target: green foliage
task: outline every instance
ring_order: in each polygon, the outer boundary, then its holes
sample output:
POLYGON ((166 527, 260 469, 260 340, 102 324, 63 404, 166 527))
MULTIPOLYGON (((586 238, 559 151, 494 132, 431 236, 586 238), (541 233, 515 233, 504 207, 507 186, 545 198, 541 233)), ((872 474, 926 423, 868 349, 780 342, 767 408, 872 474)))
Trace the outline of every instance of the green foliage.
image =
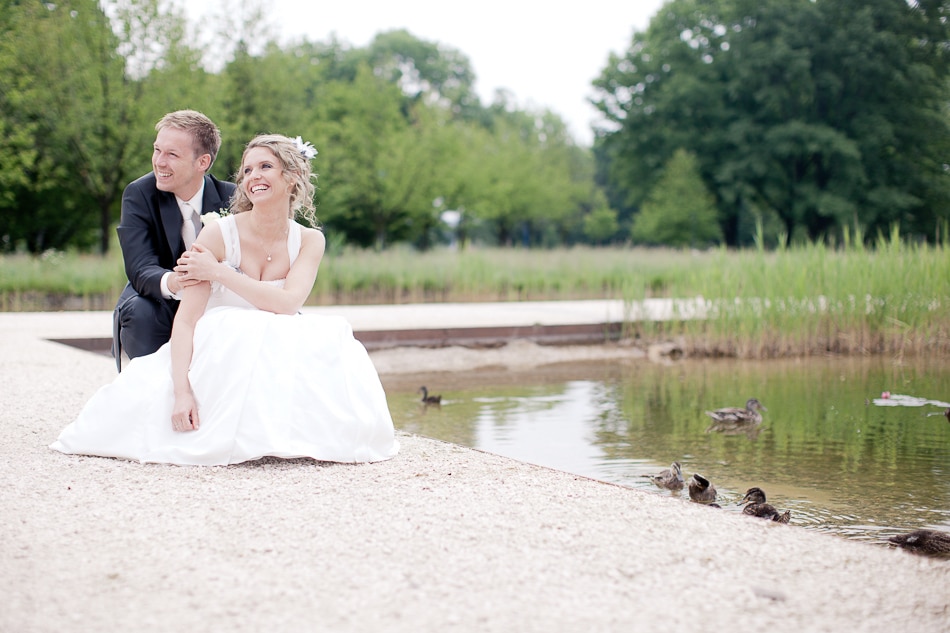
MULTIPOLYGON (((635 301, 657 297, 674 298, 674 321, 653 323, 637 320, 631 310, 631 333, 646 341, 680 336, 691 353, 756 358, 836 353, 943 354, 950 352, 950 261, 945 246, 906 242, 896 229, 875 236, 876 249, 862 247, 860 239, 836 249, 816 242, 790 246, 776 251, 712 249, 706 251, 581 247, 554 249, 473 248, 458 250, 435 248, 423 253, 403 245, 383 250, 344 248, 330 235, 331 251, 324 260, 308 304, 392 303, 611 298, 635 301)), ((119 253, 104 258, 49 252, 40 257, 7 256, 0 259, 0 309, 44 309, 49 306, 26 303, 29 297, 47 293, 81 295, 89 306, 97 295, 106 295, 98 309, 111 307, 125 282, 119 253)))
POLYGON ((317 158, 319 216, 335 242, 382 248, 405 241, 427 249, 445 238, 440 212, 457 210, 462 220, 456 230, 463 246, 474 234, 490 241, 510 242, 516 233, 535 243, 560 243, 575 233, 581 217, 604 200, 592 180, 592 158, 568 137, 563 122, 549 113, 522 112, 511 104, 482 108, 473 89, 474 75, 467 57, 455 49, 398 31, 378 35, 367 48, 354 49, 335 40, 277 45, 262 2, 245 3, 209 21, 220 28, 205 50, 197 45, 207 34, 189 28, 177 6, 162 0, 111 0, 100 7, 96 0, 73 0, 60 3, 13 3, 0 22, 4 36, 0 50, 0 250, 37 252, 74 246, 87 249, 96 239, 103 253, 109 245, 121 191, 129 181, 148 171, 155 123, 166 112, 185 108, 203 111, 221 126, 224 142, 212 172, 225 180, 237 171, 244 146, 256 133, 273 132, 308 138, 321 150, 317 158))
POLYGON ((230 179, 249 138, 264 131, 300 135, 317 144, 318 213, 334 243, 385 248, 404 242, 425 250, 444 242, 545 246, 623 241, 631 225, 638 239, 674 244, 781 245, 842 237, 846 226, 871 236, 896 224, 905 235, 934 239, 950 222, 950 118, 948 114, 947 1, 908 4, 902 0, 670 0, 623 55, 612 55, 597 84, 597 103, 612 125, 599 133, 593 154, 570 139, 563 121, 553 113, 522 108, 505 92, 487 107, 477 101, 471 64, 461 51, 399 30, 380 34, 366 47, 357 49, 338 41, 278 44, 263 1, 222 9, 213 38, 186 23, 179 5, 162 0, 67 0, 55 3, 6 3, 0 30, 0 251, 40 253, 49 248, 108 249, 123 186, 148 170, 155 122, 167 111, 189 107, 206 113, 221 126, 225 141, 213 172, 230 179), (714 197, 715 215, 702 194, 687 194, 675 205, 656 183, 665 172, 671 179, 679 148, 696 156, 692 168, 714 197), (461 222, 450 230, 439 218, 444 211, 456 212, 461 222))
POLYGON ((443 45, 418 39, 405 30, 396 30, 377 35, 366 51, 366 57, 375 74, 388 82, 397 84, 411 101, 423 99, 439 103, 458 116, 478 109, 480 105, 474 89, 475 74, 467 57, 456 49, 443 45))
POLYGON ((370 67, 362 66, 352 83, 334 82, 318 106, 323 125, 314 141, 324 154, 323 160, 328 166, 321 174, 325 194, 321 199, 321 217, 330 231, 341 231, 360 245, 385 246, 390 235, 405 237, 409 214, 405 199, 412 194, 413 176, 417 172, 414 162, 402 160, 412 157, 412 133, 407 122, 400 112, 400 93, 398 87, 375 76, 370 67))
POLYGON ((616 212, 608 207, 601 207, 584 216, 583 227, 584 233, 594 244, 602 244, 610 240, 619 231, 619 225, 616 212))
POLYGON ((9 186, 0 197, 0 228, 4 250, 24 249, 36 252, 51 247, 60 247, 76 239, 89 245, 89 232, 96 227, 97 215, 84 209, 108 184, 99 168, 105 164, 102 154, 86 155, 87 147, 78 148, 75 143, 82 135, 96 133, 106 136, 112 129, 99 114, 105 105, 100 87, 111 81, 109 60, 98 53, 112 45, 110 33, 96 2, 67 2, 61 5, 18 4, 8 7, 7 26, 0 48, 0 76, 4 134, 3 143, 4 164, 12 169, 3 179, 9 186), (83 193, 69 195, 70 189, 83 193))
POLYGON ((708 191, 698 171, 696 157, 681 149, 675 152, 639 214, 635 218, 630 234, 635 242, 676 247, 704 247, 721 241, 722 235, 716 216, 716 210, 713 197, 708 191))
POLYGON ((11 170, 0 184, 0 249, 6 251, 22 249, 34 252, 69 246, 87 247, 96 242, 103 253, 110 245, 111 227, 118 214, 117 200, 130 177, 130 150, 137 145, 142 133, 144 82, 132 73, 143 72, 157 59, 172 58, 173 36, 180 21, 159 9, 159 0, 130 0, 124 3, 73 0, 55 3, 15 3, 9 7, 0 57, 3 145, 4 162, 11 170), (115 16, 110 20, 106 15, 106 8, 115 16))
POLYGON ((222 147, 218 159, 218 170, 229 178, 238 171, 245 145, 256 135, 264 133, 282 133, 293 137, 305 134, 309 122, 299 116, 314 107, 316 99, 314 85, 320 83, 320 73, 309 74, 303 60, 270 44, 263 55, 251 55, 246 44, 239 42, 232 61, 226 64, 220 75, 222 87, 220 117, 216 120, 222 131, 222 147))
POLYGON ((598 107, 614 126, 600 135, 596 153, 609 183, 610 198, 622 205, 622 218, 642 205, 668 158, 680 147, 698 156, 702 177, 716 197, 726 241, 730 244, 751 243, 752 218, 780 218, 786 237, 801 235, 807 239, 836 234, 855 220, 873 232, 898 221, 905 232, 933 238, 935 225, 950 215, 950 176, 946 169, 950 122, 947 116, 947 2, 908 3, 901 0, 717 0, 671 0, 658 12, 645 33, 636 33, 626 54, 612 56, 596 83, 598 107))
POLYGON ((692 270, 684 284, 681 278, 670 284, 669 291, 673 296, 702 296, 706 319, 684 323, 681 332, 696 353, 756 358, 831 353, 870 353, 909 354, 948 351, 949 329, 943 315, 950 300, 950 260, 943 245, 932 246, 903 240, 895 225, 890 232, 878 234, 874 251, 853 242, 846 248, 834 249, 818 243, 807 243, 771 252, 761 250, 711 251, 701 267, 692 270))

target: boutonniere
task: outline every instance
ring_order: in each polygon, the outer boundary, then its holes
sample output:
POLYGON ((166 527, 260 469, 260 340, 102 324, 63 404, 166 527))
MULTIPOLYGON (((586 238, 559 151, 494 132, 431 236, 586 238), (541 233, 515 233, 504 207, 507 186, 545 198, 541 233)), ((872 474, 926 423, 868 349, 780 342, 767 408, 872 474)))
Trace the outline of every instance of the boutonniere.
POLYGON ((201 214, 201 219, 202 225, 206 225, 211 222, 220 220, 230 214, 230 210, 227 208, 220 208, 216 211, 211 211, 201 214))

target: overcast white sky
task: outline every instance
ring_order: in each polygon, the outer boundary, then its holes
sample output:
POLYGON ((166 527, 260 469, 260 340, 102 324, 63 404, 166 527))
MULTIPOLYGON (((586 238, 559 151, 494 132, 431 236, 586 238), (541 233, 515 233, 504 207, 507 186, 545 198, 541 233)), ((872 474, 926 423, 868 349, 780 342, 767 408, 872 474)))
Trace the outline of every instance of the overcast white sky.
POLYGON ((609 52, 626 52, 634 31, 643 31, 665 0, 589 0, 573 3, 542 2, 538 0, 481 0, 477 2, 449 2, 442 0, 272 0, 268 4, 270 15, 288 40, 305 36, 312 41, 326 41, 334 32, 338 39, 359 47, 366 46, 378 32, 404 28, 420 39, 437 42, 456 48, 468 57, 476 75, 476 87, 483 104, 491 104, 496 88, 508 89, 522 108, 548 108, 563 118, 578 141, 586 145, 591 142, 590 122, 596 118, 596 111, 586 102, 592 93, 591 84, 606 64, 609 52))

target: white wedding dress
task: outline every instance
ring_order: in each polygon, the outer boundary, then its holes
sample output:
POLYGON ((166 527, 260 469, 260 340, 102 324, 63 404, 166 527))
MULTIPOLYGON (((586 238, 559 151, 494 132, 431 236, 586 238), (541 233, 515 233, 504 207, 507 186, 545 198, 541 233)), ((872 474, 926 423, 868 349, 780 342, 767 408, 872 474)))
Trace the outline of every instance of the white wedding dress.
MULTIPOLYGON (((134 359, 112 383, 101 388, 50 447, 64 453, 122 458, 144 462, 190 465, 217 465, 234 464, 269 456, 284 458, 308 457, 325 462, 372 462, 392 458, 399 449, 385 395, 372 361, 344 318, 312 315, 279 315, 257 309, 220 284, 214 283, 207 308, 195 327, 193 360, 188 374, 198 405, 200 426, 197 431, 175 432, 172 427, 173 392, 169 343, 150 355, 134 359)), ((220 220, 226 247, 226 262, 240 269, 240 243, 233 215, 220 220)), ((288 249, 292 263, 300 250, 301 226, 290 220, 288 249)))

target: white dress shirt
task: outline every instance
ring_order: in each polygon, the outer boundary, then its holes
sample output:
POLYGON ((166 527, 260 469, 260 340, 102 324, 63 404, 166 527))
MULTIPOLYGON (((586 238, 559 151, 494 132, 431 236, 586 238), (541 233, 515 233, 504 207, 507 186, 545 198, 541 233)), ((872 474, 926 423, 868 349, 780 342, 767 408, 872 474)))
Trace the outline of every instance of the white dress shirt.
MULTIPOLYGON (((186 216, 191 216, 192 212, 201 215, 204 186, 204 178, 202 184, 195 196, 188 200, 183 200, 176 195, 176 200, 183 217, 183 239, 186 239, 186 248, 190 248, 184 233, 185 226, 186 216)), ((163 296, 167 299, 173 299, 180 300, 180 296, 176 294, 171 293, 168 288, 168 280, 173 271, 168 271, 162 276, 161 283, 161 291, 163 296)), ((196 234, 200 229, 200 219, 198 225, 195 230, 196 234)))

